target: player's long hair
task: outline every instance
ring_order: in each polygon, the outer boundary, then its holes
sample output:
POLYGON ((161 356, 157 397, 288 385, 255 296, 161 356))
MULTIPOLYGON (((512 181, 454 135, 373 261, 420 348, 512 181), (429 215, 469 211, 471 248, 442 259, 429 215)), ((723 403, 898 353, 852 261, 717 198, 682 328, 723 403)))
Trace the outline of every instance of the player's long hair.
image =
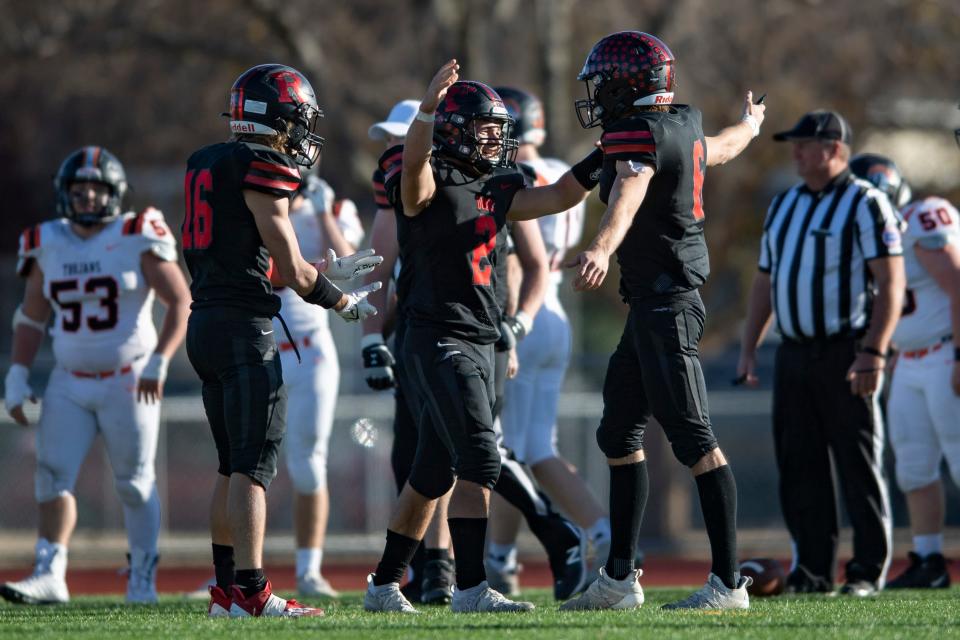
POLYGON ((231 137, 231 141, 246 142, 267 146, 280 153, 287 155, 291 155, 289 147, 289 130, 292 126, 292 122, 284 121, 287 127, 287 131, 279 131, 274 134, 265 135, 259 134, 235 134, 231 137))

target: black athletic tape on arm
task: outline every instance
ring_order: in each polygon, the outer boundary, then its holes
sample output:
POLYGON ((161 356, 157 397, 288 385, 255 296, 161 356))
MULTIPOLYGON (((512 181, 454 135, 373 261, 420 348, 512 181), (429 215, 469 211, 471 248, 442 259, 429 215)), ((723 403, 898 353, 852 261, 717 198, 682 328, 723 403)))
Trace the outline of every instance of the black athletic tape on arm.
POLYGON ((603 151, 600 149, 594 149, 591 153, 571 168, 571 172, 575 179, 588 191, 593 189, 598 184, 600 171, 603 163, 603 151))
POLYGON ((314 289, 307 295, 302 297, 306 302, 317 305, 327 309, 335 307, 342 297, 343 292, 329 281, 326 277, 318 273, 318 277, 314 289))

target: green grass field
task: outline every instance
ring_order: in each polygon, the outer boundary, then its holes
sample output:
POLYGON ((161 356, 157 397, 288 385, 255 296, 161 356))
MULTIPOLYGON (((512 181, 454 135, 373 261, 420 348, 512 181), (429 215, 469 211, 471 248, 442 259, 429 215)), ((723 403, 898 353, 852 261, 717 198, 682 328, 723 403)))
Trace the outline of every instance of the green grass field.
POLYGON ((454 615, 447 608, 421 607, 422 616, 363 613, 360 593, 350 593, 339 603, 325 605, 326 617, 310 619, 207 620, 203 603, 188 602, 173 596, 164 597, 159 607, 126 607, 121 598, 78 597, 64 607, 29 607, 0 604, 0 638, 86 638, 102 640, 113 638, 229 638, 252 637, 280 640, 285 638, 462 639, 477 640, 511 638, 558 640, 568 638, 673 638, 712 639, 725 632, 736 638, 852 638, 872 640, 901 637, 910 639, 960 637, 960 589, 932 592, 885 593, 871 599, 860 600, 838 597, 797 597, 754 600, 748 612, 663 612, 658 609, 661 604, 685 595, 688 591, 672 589, 648 589, 646 603, 640 611, 560 613, 546 591, 527 592, 539 607, 532 614, 454 615))

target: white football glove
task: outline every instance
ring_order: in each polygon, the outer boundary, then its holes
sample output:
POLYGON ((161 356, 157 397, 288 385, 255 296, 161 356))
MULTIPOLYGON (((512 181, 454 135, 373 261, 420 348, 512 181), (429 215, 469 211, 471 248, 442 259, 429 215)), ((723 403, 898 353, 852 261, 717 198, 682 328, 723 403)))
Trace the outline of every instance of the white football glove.
POLYGON ((25 366, 21 364, 12 364, 7 373, 5 379, 5 404, 8 412, 17 407, 22 407, 28 399, 32 402, 36 404, 36 398, 28 382, 29 374, 29 369, 25 366))
POLYGON ((341 318, 348 322, 362 320, 376 315, 378 312, 376 308, 366 300, 367 295, 381 288, 382 284, 380 281, 375 281, 351 292, 344 292, 348 299, 348 303, 341 309, 336 312, 341 318))
POLYGON ((159 353, 154 352, 150 357, 140 375, 141 379, 156 380, 161 386, 165 382, 169 365, 169 359, 159 353))
POLYGON ((371 248, 363 250, 351 255, 338 258, 333 249, 327 249, 326 268, 322 272, 330 281, 340 281, 349 280, 369 273, 378 265, 383 262, 383 257, 375 254, 375 250, 371 248))

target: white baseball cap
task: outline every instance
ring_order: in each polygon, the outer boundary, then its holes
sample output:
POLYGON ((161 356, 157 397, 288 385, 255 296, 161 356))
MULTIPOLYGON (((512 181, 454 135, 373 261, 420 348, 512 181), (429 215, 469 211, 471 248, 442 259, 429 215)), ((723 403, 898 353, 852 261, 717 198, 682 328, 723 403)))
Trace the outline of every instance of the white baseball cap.
POLYGON ((372 125, 368 131, 368 136, 374 140, 382 140, 389 136, 401 138, 406 136, 409 127, 413 121, 420 106, 420 101, 409 99, 397 103, 391 110, 386 120, 372 125))

